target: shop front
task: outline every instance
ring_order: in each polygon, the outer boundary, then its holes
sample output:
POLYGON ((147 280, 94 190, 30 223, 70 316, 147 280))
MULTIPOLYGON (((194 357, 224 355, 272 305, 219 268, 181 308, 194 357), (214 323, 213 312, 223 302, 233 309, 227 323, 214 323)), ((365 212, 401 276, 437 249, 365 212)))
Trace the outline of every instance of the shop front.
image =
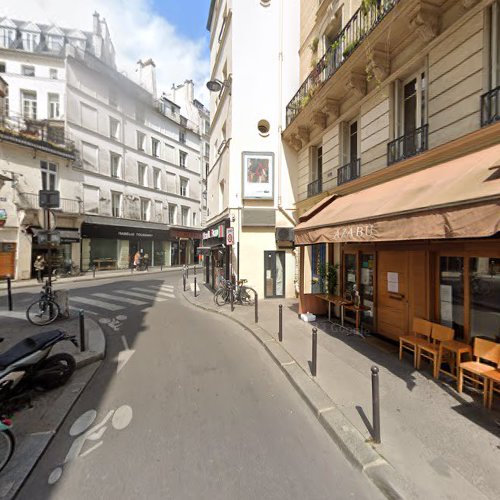
POLYGON ((414 317, 425 318, 453 328, 457 339, 469 341, 476 335, 500 340, 500 179, 495 166, 500 154, 500 145, 341 197, 329 196, 302 216, 295 232, 296 244, 301 246, 300 285, 300 311, 324 313, 327 305, 315 278, 318 258, 325 254, 325 263, 336 266, 338 278, 337 296, 342 300, 354 303, 359 307, 346 308, 346 320, 355 321, 359 314, 364 327, 394 340, 409 332, 414 317))
POLYGON ((81 268, 85 271, 95 266, 96 271, 104 270, 127 269, 132 266, 134 256, 138 251, 143 255, 148 255, 152 266, 166 265, 170 266, 171 246, 169 230, 159 228, 101 224, 93 222, 83 222, 81 232, 82 236, 81 253, 81 268))
POLYGON ((198 264, 197 249, 200 246, 201 232, 196 230, 182 229, 170 229, 171 245, 171 266, 177 266, 198 264))
POLYGON ((226 230, 230 225, 229 218, 208 228, 202 232, 202 241, 197 250, 198 255, 203 255, 205 274, 205 281, 212 289, 216 289, 219 285, 221 278, 228 279, 231 273, 230 266, 230 248, 226 244, 226 230))

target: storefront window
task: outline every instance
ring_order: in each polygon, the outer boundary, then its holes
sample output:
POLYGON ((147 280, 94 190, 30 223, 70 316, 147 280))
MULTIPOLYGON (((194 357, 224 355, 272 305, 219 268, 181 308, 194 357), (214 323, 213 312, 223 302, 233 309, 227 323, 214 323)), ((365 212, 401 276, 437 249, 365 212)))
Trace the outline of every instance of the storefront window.
POLYGON ((357 283, 356 276, 356 254, 345 254, 344 258, 345 266, 345 279, 344 294, 348 297, 353 297, 355 288, 357 283))
POLYGON ((362 254, 361 257, 360 280, 360 292, 361 304, 369 309, 362 312, 362 321, 368 324, 373 324, 374 302, 374 254, 362 254))
POLYGON ((179 264, 179 243, 175 241, 174 240, 171 244, 171 266, 175 266, 179 264))
POLYGON ((116 269, 117 265, 117 239, 108 239, 96 238, 91 240, 90 245, 90 258, 93 265, 95 265, 97 270, 112 269, 116 269))
POLYGON ((470 312, 470 336, 482 336, 500 340, 500 259, 484 257, 476 257, 470 259, 470 266, 469 271, 471 305, 470 312))
POLYGON ((312 293, 324 293, 325 289, 326 253, 326 244, 317 244, 312 246, 311 274, 312 278, 312 293))
POLYGON ((464 257, 456 257, 440 256, 440 323, 454 329, 456 338, 463 338, 464 334, 464 281, 463 277, 464 261, 464 257))

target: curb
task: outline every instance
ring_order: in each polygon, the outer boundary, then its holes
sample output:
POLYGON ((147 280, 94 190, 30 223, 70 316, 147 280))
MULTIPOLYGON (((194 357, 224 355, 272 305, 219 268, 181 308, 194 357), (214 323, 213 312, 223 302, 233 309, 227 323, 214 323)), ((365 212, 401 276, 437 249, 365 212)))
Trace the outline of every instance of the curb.
POLYGON ((408 483, 363 437, 357 428, 351 423, 334 402, 271 334, 258 325, 250 326, 225 312, 213 309, 195 302, 188 294, 181 289, 183 296, 191 305, 208 312, 221 315, 235 322, 249 332, 259 341, 287 378, 350 463, 365 474, 387 499, 394 500, 401 500, 412 496, 409 492, 408 483))
POLYGON ((104 333, 101 327, 95 321, 90 318, 86 318, 85 323, 86 326, 85 331, 88 349, 85 351, 74 354, 75 362, 76 360, 77 369, 88 365, 94 362, 104 359, 106 351, 106 341, 104 333))

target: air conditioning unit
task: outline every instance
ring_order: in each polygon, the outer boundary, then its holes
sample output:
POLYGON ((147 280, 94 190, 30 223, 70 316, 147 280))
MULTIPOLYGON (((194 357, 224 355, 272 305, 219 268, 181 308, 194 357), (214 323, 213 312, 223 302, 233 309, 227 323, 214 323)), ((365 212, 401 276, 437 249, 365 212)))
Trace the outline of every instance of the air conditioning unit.
POLYGON ((286 227, 279 227, 281 228, 276 228, 275 232, 275 236, 276 242, 294 242, 294 228, 286 227))

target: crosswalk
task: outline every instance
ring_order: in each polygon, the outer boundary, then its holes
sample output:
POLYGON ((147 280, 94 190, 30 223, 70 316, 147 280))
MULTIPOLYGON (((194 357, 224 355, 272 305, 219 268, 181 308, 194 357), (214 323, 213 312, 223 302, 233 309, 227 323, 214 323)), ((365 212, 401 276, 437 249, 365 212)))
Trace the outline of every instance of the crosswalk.
POLYGON ((164 302, 175 298, 174 286, 166 284, 136 287, 128 287, 125 289, 116 289, 111 292, 96 292, 84 297, 77 295, 70 295, 70 309, 82 309, 92 314, 101 314, 105 311, 110 312, 117 312, 135 306, 147 307, 157 302, 164 302))

